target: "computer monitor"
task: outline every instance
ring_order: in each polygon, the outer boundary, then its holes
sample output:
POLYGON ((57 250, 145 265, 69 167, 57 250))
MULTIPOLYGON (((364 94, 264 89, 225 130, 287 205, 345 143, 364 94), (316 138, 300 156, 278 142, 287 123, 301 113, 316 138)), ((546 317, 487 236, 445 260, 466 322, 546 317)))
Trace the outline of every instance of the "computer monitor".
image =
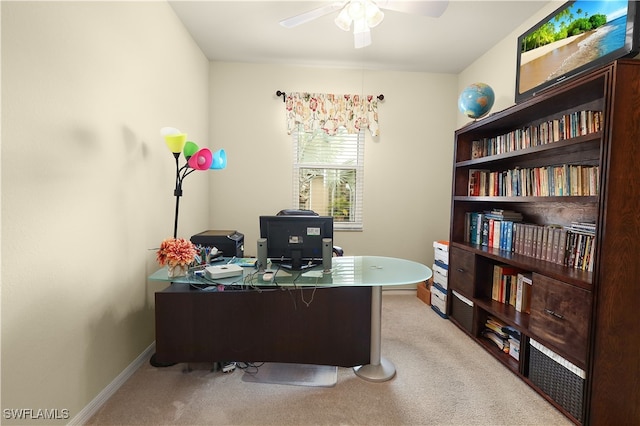
POLYGON ((267 249, 267 258, 271 259, 272 263, 278 263, 282 267, 294 270, 301 270, 323 264, 323 239, 333 239, 333 217, 324 216, 280 215, 278 216, 260 216, 260 237, 266 239, 267 249))

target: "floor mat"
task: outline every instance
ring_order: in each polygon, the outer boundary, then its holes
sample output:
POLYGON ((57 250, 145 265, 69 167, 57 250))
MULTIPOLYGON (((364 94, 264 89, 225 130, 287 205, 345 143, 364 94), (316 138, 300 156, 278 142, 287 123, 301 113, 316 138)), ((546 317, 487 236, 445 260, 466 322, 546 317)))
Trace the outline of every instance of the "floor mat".
POLYGON ((245 371, 242 377, 242 381, 249 382, 266 383, 318 387, 330 387, 335 386, 337 379, 337 366, 332 366, 301 364, 285 363, 265 363, 255 372, 251 372, 245 371))

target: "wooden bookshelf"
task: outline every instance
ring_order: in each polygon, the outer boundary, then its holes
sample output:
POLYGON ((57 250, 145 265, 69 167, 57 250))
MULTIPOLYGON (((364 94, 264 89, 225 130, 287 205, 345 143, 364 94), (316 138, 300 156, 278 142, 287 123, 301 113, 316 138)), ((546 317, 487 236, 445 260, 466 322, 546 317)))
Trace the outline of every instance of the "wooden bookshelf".
POLYGON ((640 299, 640 287, 637 283, 640 269, 640 60, 620 60, 543 92, 510 108, 469 124, 455 132, 449 259, 449 308, 451 313, 452 290, 473 302, 473 323, 470 330, 453 311, 449 317, 479 344, 577 424, 640 424, 640 364, 638 358, 640 347, 639 317, 636 312, 640 299), (512 210, 522 214, 522 223, 568 227, 573 223, 586 222, 595 224, 592 263, 579 268, 517 253, 512 249, 500 249, 469 241, 469 213, 497 210, 512 210), (469 196, 470 170, 479 169, 494 172, 525 168, 544 168, 563 164, 593 167, 597 170, 598 192, 587 196, 469 196), (556 123, 570 115, 586 115, 595 111, 600 123, 586 132, 565 135, 556 140, 524 146, 519 142, 493 155, 479 154, 479 147, 513 133, 520 135, 523 129, 540 128, 546 123, 556 123), (553 359, 561 359, 563 368, 584 373, 579 391, 580 410, 570 409, 531 374, 539 367, 534 363, 541 352, 528 346, 531 341, 544 347, 553 359), (491 292, 493 267, 498 264, 512 266, 532 274, 531 313, 518 312, 513 306, 493 300, 491 292), (481 335, 488 315, 521 332, 520 355, 517 361, 481 335))

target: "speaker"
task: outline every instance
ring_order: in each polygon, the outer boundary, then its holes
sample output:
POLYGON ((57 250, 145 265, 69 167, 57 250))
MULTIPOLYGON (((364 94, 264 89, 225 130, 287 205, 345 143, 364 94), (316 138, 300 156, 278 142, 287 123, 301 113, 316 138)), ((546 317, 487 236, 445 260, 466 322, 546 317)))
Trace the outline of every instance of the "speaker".
POLYGON ((257 241, 257 256, 258 258, 257 263, 257 267, 259 272, 263 272, 266 268, 267 264, 267 238, 259 238, 257 241))
POLYGON ((323 238, 322 242, 323 264, 324 272, 330 272, 332 265, 333 247, 332 238, 323 238))

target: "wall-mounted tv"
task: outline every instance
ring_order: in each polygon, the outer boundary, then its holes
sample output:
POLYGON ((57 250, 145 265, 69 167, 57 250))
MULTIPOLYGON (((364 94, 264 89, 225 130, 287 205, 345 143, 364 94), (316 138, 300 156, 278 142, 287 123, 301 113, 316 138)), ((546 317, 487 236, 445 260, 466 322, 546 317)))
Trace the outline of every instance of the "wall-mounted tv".
POLYGON ((637 55, 639 48, 640 23, 638 23, 638 6, 636 1, 594 0, 580 0, 567 2, 519 37, 518 42, 515 101, 519 102, 563 81, 584 72, 606 64, 620 58, 637 55))

